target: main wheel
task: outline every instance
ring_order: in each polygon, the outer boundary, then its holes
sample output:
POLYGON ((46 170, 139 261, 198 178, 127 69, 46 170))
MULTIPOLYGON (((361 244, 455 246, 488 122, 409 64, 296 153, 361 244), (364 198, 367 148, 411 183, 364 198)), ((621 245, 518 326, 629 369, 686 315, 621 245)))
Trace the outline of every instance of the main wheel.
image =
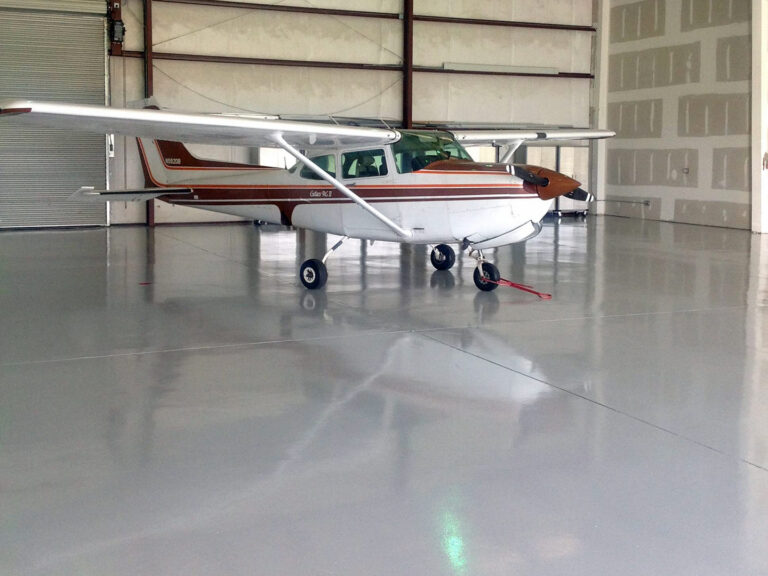
POLYGON ((327 269, 321 260, 315 259, 306 260, 301 266, 300 271, 300 280, 305 287, 310 290, 322 288, 327 283, 327 269))
POLYGON ((497 268, 492 264, 488 262, 482 262, 480 267, 475 268, 474 274, 473 276, 474 282, 478 289, 488 292, 495 290, 498 286, 497 282, 500 280, 500 274, 497 268))
POLYGON ((438 244, 432 251, 430 257, 433 267, 438 270, 448 270, 454 265, 456 256, 454 251, 450 246, 443 244, 438 244))

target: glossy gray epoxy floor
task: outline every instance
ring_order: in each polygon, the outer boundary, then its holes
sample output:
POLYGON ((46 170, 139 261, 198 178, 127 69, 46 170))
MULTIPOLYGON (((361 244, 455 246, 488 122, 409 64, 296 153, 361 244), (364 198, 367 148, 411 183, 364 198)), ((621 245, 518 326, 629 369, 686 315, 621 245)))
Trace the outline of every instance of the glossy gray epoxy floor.
POLYGON ((0 233, 0 574, 144 575, 250 574, 331 575, 768 574, 768 239, 738 231, 607 218, 551 224, 528 245, 498 249, 492 255, 506 277, 554 294, 549 303, 510 288, 479 294, 471 281, 471 263, 463 259, 451 273, 433 273, 423 249, 349 241, 331 260, 328 290, 308 294, 296 281, 297 258, 311 252, 319 237, 236 226, 0 233))

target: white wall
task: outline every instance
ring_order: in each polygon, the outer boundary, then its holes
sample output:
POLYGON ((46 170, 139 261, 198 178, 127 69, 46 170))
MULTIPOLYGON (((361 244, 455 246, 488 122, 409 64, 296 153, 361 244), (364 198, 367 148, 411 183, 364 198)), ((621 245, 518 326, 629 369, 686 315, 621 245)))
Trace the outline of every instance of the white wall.
POLYGON ((752 35, 753 39, 752 52, 752 133, 751 176, 753 184, 752 189, 752 217, 751 222, 753 231, 763 233, 768 232, 768 201, 765 197, 768 193, 768 0, 753 0, 753 7, 752 35))
POLYGON ((608 127, 617 131, 618 137, 608 142, 605 213, 645 218, 740 228, 750 228, 751 181, 750 174, 750 75, 750 0, 611 0, 602 39, 608 43, 606 70, 608 127))

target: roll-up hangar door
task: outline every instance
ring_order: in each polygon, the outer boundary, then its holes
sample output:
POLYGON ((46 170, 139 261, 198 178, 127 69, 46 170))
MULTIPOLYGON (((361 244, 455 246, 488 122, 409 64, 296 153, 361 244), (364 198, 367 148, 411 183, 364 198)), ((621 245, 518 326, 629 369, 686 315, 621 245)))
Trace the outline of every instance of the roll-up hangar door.
MULTIPOLYGON (((0 99, 35 99, 105 105, 107 82, 105 36, 106 0, 0 0, 0 99)), ((67 201, 68 197, 82 185, 106 188, 106 136, 36 128, 19 129, 11 122, 0 122, 0 228, 106 225, 106 211, 104 205, 67 201)))

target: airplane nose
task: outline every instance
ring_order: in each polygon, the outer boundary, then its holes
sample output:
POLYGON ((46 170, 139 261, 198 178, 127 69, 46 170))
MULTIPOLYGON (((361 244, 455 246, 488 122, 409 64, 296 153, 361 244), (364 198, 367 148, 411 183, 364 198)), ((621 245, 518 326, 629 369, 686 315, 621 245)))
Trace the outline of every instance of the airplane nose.
POLYGON ((543 200, 549 200, 569 193, 579 188, 580 182, 553 170, 533 165, 515 165, 515 175, 524 180, 523 188, 529 193, 536 194, 543 200))

